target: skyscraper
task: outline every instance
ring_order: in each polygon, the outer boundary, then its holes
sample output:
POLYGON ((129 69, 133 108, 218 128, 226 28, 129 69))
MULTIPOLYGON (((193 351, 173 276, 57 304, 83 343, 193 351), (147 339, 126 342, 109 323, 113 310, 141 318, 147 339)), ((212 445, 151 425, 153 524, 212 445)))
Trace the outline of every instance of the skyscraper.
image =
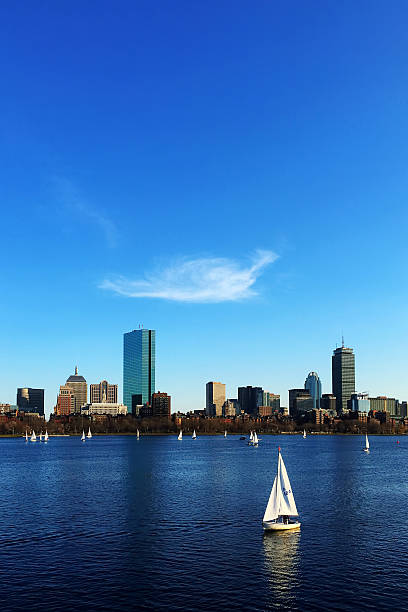
POLYGON ((289 415, 295 418, 304 414, 309 411, 313 410, 313 399, 308 389, 290 389, 289 392, 289 415))
POLYGON ((142 403, 151 403, 151 397, 155 390, 155 330, 139 329, 124 334, 123 371, 123 402, 127 407, 129 414, 132 410, 132 395, 141 395, 142 403))
POLYGON ((206 412, 207 416, 222 416, 223 406, 225 402, 225 384, 218 382, 208 382, 206 385, 206 412))
POLYGON ((115 384, 109 384, 105 379, 98 384, 90 384, 90 403, 99 403, 103 402, 108 403, 117 403, 117 392, 118 386, 115 384))
POLYGON ((66 382, 66 386, 72 389, 73 394, 75 398, 75 412, 79 413, 82 406, 87 404, 87 383, 84 377, 78 374, 78 367, 76 366, 74 375, 69 376, 66 382))
POLYGON ((307 377, 305 381, 304 388, 310 392, 310 394, 313 399, 313 405, 314 409, 320 409, 320 402, 322 393, 321 384, 320 378, 316 372, 310 372, 307 377))
POLYGON ((247 387, 238 387, 238 401, 242 410, 247 414, 255 416, 258 414, 258 408, 263 405, 263 389, 260 387, 245 386, 247 387))
POLYGON ((351 399, 351 395, 355 393, 355 357, 352 348, 346 348, 343 343, 341 348, 336 348, 333 353, 332 360, 332 391, 336 398, 336 410, 339 415, 343 413, 347 412, 347 402, 351 399))
POLYGON ((44 416, 44 389, 24 388, 17 388, 17 399, 16 401, 18 408, 20 411, 37 413, 44 416))

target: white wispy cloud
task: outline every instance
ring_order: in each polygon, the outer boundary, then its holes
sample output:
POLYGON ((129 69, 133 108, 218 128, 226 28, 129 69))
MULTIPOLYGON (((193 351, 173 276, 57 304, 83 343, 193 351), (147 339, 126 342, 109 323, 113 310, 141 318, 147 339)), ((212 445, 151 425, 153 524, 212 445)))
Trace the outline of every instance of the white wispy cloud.
POLYGON ((73 182, 63 177, 53 177, 52 182, 58 199, 71 215, 73 213, 80 215, 81 220, 86 220, 100 230, 102 235, 108 246, 112 248, 117 245, 118 232, 115 224, 107 215, 81 195, 75 186, 73 182))
POLYGON ((271 251, 258 250, 252 258, 250 264, 244 265, 237 261, 226 258, 213 258, 179 259, 170 264, 147 275, 144 279, 132 280, 121 276, 111 279, 106 279, 101 283, 100 288, 112 291, 123 296, 135 298, 157 298, 185 302, 213 303, 246 299, 258 295, 253 287, 266 266, 274 262, 278 256, 271 251))

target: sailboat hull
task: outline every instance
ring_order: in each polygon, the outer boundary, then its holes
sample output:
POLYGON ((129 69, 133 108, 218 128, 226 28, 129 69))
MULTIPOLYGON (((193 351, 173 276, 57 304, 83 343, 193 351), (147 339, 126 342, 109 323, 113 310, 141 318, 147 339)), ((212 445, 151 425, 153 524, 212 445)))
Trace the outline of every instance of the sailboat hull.
POLYGON ((265 531, 275 531, 290 530, 299 528, 301 524, 300 522, 296 521, 291 522, 287 523, 271 521, 269 522, 263 522, 263 527, 265 531))

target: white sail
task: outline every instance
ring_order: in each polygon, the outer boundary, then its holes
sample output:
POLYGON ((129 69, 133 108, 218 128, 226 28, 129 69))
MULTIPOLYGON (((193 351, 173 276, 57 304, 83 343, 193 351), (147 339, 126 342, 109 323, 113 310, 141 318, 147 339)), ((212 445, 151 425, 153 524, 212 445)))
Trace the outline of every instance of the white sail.
POLYGON ((83 430, 81 438, 81 441, 85 441, 86 437, 85 439, 85 435, 84 430, 83 430))
POLYGON ((196 439, 197 436, 196 435, 195 429, 193 430, 192 439, 196 439))
POLYGON ((304 430, 303 434, 303 438, 306 438, 306 431, 304 430))
POLYGON ((182 440, 182 431, 181 429, 178 436, 178 440, 182 440))
POLYGON ((90 428, 90 426, 88 430, 87 438, 92 438, 92 434, 90 428))
POLYGON ((282 494, 281 499, 280 514, 286 515, 285 514, 293 516, 298 516, 298 512, 296 506, 293 494, 287 472, 282 458, 280 454, 280 459, 281 465, 280 472, 281 488, 282 494))
POLYGON ((257 445, 259 441, 257 436, 256 432, 254 432, 253 439, 253 444, 256 445, 257 445))
POLYGON ((367 450, 369 450, 370 447, 368 437, 366 433, 365 448, 367 450))
POLYGON ((279 451, 278 462, 278 468, 266 509, 263 520, 265 522, 275 520, 280 516, 284 515, 293 516, 298 516, 298 513, 290 483, 284 463, 279 451))
POLYGON ((39 435, 39 441, 42 442, 43 440, 42 431, 39 435))
POLYGON ((28 436, 27 431, 26 429, 25 437, 25 441, 28 442, 28 436))
POLYGON ((49 438, 47 430, 46 431, 44 437, 44 441, 47 442, 49 438))
POLYGON ((37 438, 36 437, 35 431, 33 429, 32 434, 30 440, 33 442, 35 442, 37 438))
POLYGON ((137 439, 141 438, 140 437, 140 433, 138 428, 137 430, 137 439))
POLYGON ((252 441, 253 441, 253 433, 251 430, 249 440, 252 441))
POLYGON ((224 437, 227 437, 227 430, 225 430, 224 435, 224 437))
POLYGON ((274 481, 268 502, 263 519, 263 522, 271 521, 277 519, 279 515, 279 502, 280 492, 278 486, 278 475, 276 475, 274 481))

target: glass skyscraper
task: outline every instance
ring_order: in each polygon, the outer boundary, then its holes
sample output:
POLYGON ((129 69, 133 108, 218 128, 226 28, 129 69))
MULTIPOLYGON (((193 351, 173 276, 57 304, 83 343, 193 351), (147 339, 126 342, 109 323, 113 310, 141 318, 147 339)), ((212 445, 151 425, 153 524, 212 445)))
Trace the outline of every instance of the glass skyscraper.
POLYGON ((148 403, 151 404, 151 399, 152 395, 155 391, 155 330, 139 329, 124 334, 123 373, 123 403, 127 406, 128 412, 132 412, 132 396, 137 395, 141 396, 142 404, 148 403))
POLYGON ((314 409, 320 409, 320 402, 322 393, 321 382, 319 377, 316 372, 310 372, 306 378, 304 388, 309 391, 311 396, 313 399, 313 405, 314 409))

